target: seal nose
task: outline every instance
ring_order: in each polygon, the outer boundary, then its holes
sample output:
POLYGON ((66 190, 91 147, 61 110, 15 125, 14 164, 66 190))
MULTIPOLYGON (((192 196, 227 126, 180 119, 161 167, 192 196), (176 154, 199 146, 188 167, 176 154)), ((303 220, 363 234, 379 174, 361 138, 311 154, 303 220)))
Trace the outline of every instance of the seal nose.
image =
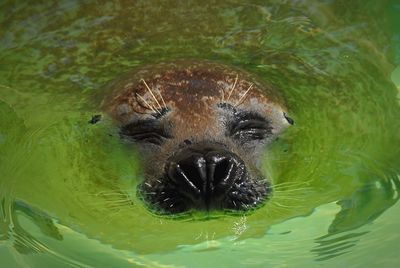
POLYGON ((177 191, 180 195, 189 199, 195 208, 203 208, 207 209, 220 207, 221 202, 224 198, 226 193, 231 187, 234 182, 240 175, 240 167, 243 166, 242 161, 233 153, 226 150, 221 146, 210 146, 198 145, 185 149, 170 159, 167 171, 168 176, 175 185, 177 191))

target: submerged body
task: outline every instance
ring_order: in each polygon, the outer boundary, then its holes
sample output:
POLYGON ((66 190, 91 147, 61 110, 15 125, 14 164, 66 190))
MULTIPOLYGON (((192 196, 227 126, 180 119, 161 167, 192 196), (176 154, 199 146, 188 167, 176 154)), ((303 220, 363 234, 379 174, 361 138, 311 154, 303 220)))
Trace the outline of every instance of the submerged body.
POLYGON ((212 62, 181 62, 160 64, 140 70, 114 83, 112 96, 107 96, 103 105, 107 111, 119 124, 121 137, 137 144, 144 160, 145 179, 140 188, 140 193, 145 201, 160 212, 175 213, 195 209, 214 209, 247 210, 263 203, 271 191, 271 182, 260 173, 260 158, 264 147, 288 126, 292 121, 287 116, 278 92, 270 86, 263 85, 245 72, 212 62))

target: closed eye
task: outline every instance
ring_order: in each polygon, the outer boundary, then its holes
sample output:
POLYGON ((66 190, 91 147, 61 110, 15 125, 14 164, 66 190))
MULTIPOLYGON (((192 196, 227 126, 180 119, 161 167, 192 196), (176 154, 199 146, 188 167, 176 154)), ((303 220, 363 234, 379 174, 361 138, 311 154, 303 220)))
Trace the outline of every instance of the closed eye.
POLYGON ((233 138, 237 140, 241 143, 244 143, 252 141, 259 141, 263 140, 272 134, 272 128, 269 121, 257 114, 243 114, 241 115, 237 115, 235 119, 230 124, 228 131, 229 135, 233 138))
POLYGON ((148 143, 157 145, 161 145, 165 140, 173 137, 169 133, 158 121, 154 120, 140 120, 121 127, 120 132, 121 137, 133 142, 148 143))

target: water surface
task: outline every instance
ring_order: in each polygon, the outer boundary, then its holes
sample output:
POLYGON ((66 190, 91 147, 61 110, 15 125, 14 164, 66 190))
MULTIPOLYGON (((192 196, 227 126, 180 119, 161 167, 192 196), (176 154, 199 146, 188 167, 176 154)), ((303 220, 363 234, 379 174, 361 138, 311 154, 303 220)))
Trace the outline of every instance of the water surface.
POLYGON ((122 1, 100 4, 95 1, 57 1, 38 3, 19 1, 3 1, 0 6, 0 255, 5 267, 147 267, 174 266, 203 267, 218 264, 223 267, 340 266, 362 267, 366 265, 395 267, 398 262, 399 227, 400 149, 399 69, 395 69, 400 62, 399 5, 394 1, 271 1, 263 1, 122 1), (180 219, 157 217, 147 210, 136 196, 136 185, 141 181, 140 158, 133 148, 120 140, 114 125, 106 115, 100 123, 94 125, 87 123, 92 115, 101 112, 96 104, 97 97, 107 94, 107 83, 140 66, 175 59, 209 59, 247 70, 280 90, 295 124, 265 154, 264 169, 275 185, 274 196, 266 205, 251 214, 205 218, 201 213, 180 219))

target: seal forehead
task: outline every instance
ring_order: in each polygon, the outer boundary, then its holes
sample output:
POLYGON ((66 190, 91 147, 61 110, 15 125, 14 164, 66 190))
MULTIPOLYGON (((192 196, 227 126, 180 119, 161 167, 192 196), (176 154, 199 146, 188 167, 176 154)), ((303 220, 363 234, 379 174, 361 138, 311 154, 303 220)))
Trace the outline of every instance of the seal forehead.
POLYGON ((173 107, 179 110, 187 112, 191 112, 195 110, 207 109, 210 103, 220 100, 222 87, 217 83, 223 77, 219 77, 210 71, 185 69, 183 70, 179 70, 167 72, 166 74, 155 79, 150 82, 156 90, 158 90, 166 101, 173 107))
POLYGON ((182 121, 186 121, 192 124, 200 124, 200 120, 206 121, 213 117, 216 104, 226 102, 236 106, 259 103, 260 109, 268 109, 268 103, 276 103, 276 96, 269 87, 262 86, 246 73, 218 64, 202 63, 186 64, 159 64, 153 68, 143 69, 113 84, 113 96, 106 108, 116 119, 122 123, 132 120, 135 116, 156 113, 165 106, 174 112, 174 116, 179 117, 182 121))

